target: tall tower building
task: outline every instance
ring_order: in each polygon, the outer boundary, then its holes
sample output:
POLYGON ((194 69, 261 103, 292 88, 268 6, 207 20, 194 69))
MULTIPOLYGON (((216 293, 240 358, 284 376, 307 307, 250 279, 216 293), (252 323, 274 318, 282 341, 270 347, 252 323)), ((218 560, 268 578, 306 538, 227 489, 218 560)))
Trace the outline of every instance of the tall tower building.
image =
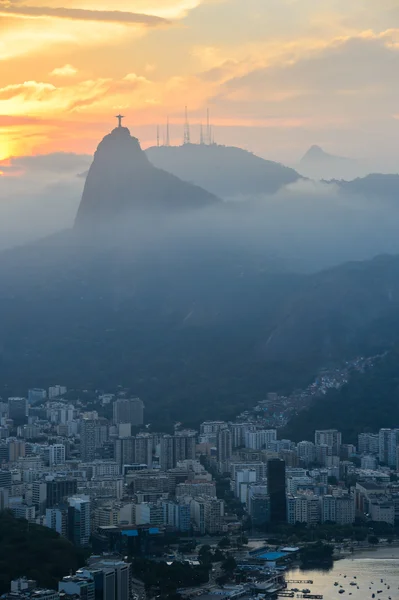
POLYGON ((136 463, 135 447, 136 437, 127 437, 125 438, 119 438, 115 440, 115 452, 114 450, 115 459, 121 471, 123 465, 127 465, 136 463))
POLYGON ((150 468, 152 467, 153 445, 153 439, 152 435, 148 434, 140 434, 136 436, 134 443, 135 449, 135 463, 146 464, 150 468))
POLYGON ((229 468, 228 464, 231 459, 232 453, 232 433, 228 428, 224 428, 219 431, 217 435, 217 459, 220 471, 227 472, 229 468))
POLYGON ((113 420, 114 424, 129 423, 134 426, 139 426, 144 424, 144 404, 140 398, 129 399, 123 398, 115 401, 113 405, 113 420))
POLYGON ((97 421, 93 419, 82 419, 80 423, 80 450, 81 460, 84 462, 91 462, 95 459, 96 449, 96 431, 97 421))
POLYGON ((90 497, 81 495, 83 496, 73 496, 68 499, 68 537, 73 544, 80 547, 89 545, 91 530, 90 497))
POLYGON ((196 456, 196 431, 183 431, 175 434, 174 437, 174 467, 179 461, 188 460, 194 460, 196 456))
POLYGON ((270 521, 273 523, 281 523, 287 521, 286 483, 285 468, 285 462, 280 459, 272 459, 267 462, 267 479, 268 493, 270 500, 270 521))
POLYGON ((165 471, 173 468, 175 464, 174 459, 174 438, 169 435, 163 435, 160 441, 160 462, 161 470, 165 471))
POLYGON ((342 433, 335 429, 331 429, 327 430, 315 430, 315 446, 325 445, 332 449, 332 454, 336 456, 340 456, 340 449, 342 442, 342 433))
POLYGON ((9 397, 8 400, 8 412, 9 418, 13 420, 17 424, 22 424, 26 422, 28 414, 28 401, 26 398, 18 397, 9 397))

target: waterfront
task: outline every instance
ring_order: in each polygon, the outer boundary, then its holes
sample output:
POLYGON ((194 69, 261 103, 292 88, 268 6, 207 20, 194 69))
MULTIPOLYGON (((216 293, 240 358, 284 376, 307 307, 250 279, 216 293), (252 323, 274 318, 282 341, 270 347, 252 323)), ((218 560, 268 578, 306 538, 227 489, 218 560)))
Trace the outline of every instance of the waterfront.
POLYGON ((351 600, 372 600, 373 592, 376 599, 385 600, 391 599, 396 600, 399 596, 399 548, 381 548, 381 549, 362 551, 349 558, 335 561, 330 571, 293 569, 286 574, 286 580, 313 580, 313 584, 288 584, 288 589, 299 588, 309 588, 312 594, 322 594, 325 600, 334 600, 350 596, 351 600), (339 589, 345 589, 344 593, 340 593, 339 589), (350 585, 352 581, 358 585, 350 585), (335 586, 336 581, 339 585, 335 586))

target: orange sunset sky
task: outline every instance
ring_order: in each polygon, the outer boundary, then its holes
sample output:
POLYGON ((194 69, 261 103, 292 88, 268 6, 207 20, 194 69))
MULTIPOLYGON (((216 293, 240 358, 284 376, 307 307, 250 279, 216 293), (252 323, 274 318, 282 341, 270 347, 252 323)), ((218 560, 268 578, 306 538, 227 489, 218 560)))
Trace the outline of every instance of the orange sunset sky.
POLYGON ((378 154, 388 158, 399 149, 399 0, 112 0, 0 0, 0 159, 14 156, 65 151, 92 153, 101 137, 114 125, 114 115, 121 111, 127 117, 126 123, 145 146, 155 143, 157 123, 162 126, 170 115, 173 143, 181 143, 184 106, 189 108, 194 142, 199 133, 199 122, 205 120, 206 108, 210 108, 217 141, 249 148, 264 156, 293 161, 312 143, 321 143, 328 151, 374 159, 378 154))

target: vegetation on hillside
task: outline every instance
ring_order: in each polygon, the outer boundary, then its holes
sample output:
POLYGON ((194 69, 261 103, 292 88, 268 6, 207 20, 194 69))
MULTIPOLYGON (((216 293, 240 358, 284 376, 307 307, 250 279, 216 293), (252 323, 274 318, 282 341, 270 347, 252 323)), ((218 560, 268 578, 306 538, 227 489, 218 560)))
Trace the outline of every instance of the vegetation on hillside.
POLYGON ((37 581, 38 585, 57 590, 58 581, 64 576, 84 565, 84 556, 82 552, 53 530, 45 527, 30 523, 23 519, 17 519, 8 511, 2 511, 0 515, 0 593, 9 592, 11 580, 23 576, 37 581))
POLYGON ((328 392, 325 398, 316 400, 309 410, 303 411, 291 421, 282 433, 286 437, 297 441, 313 439, 315 429, 336 428, 342 432, 345 443, 357 443, 357 435, 362 432, 377 432, 379 428, 395 426, 399 423, 399 348, 395 348, 376 362, 376 364, 364 374, 358 373, 354 374, 349 383, 339 390, 332 390, 328 392))

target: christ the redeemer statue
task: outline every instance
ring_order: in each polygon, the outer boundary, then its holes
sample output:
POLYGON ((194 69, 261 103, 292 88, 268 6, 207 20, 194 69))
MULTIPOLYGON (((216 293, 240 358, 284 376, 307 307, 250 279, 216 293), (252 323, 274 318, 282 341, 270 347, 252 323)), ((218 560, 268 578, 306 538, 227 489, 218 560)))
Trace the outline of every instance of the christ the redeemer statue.
POLYGON ((120 114, 115 117, 116 118, 118 119, 118 127, 121 128, 122 126, 122 122, 123 118, 126 118, 120 114))

